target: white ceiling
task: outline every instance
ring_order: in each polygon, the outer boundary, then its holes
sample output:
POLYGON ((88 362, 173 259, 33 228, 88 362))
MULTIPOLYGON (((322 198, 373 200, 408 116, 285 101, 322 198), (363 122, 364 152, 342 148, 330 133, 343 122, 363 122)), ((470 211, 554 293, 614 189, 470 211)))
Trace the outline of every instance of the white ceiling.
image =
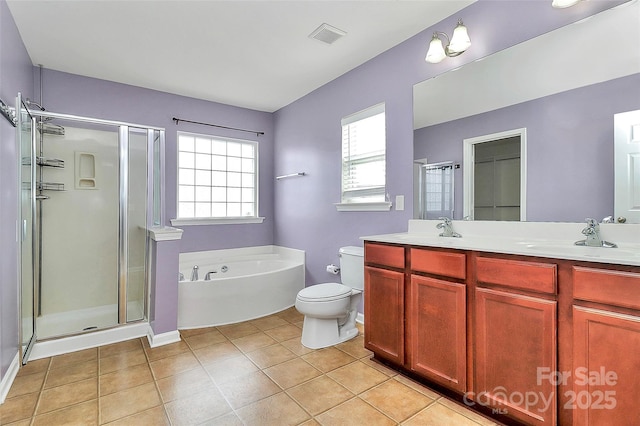
POLYGON ((45 68, 138 86, 181 95, 269 112, 279 109, 467 6, 476 0, 334 1, 287 1, 153 0, 129 1, 7 0, 8 4, 33 64, 42 64, 45 68), (307 37, 323 22, 347 32, 346 36, 329 45, 307 37))

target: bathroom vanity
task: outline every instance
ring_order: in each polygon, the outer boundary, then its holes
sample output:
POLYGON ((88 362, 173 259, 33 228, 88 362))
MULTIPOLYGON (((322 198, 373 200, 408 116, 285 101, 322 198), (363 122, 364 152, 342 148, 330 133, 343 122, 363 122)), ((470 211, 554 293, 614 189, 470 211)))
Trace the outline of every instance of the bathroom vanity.
POLYGON ((436 221, 410 221, 408 233, 365 237, 365 347, 374 352, 376 358, 406 374, 432 385, 468 406, 502 421, 536 425, 619 425, 640 423, 640 407, 636 402, 640 386, 636 375, 640 369, 640 225, 616 225, 602 230, 605 237, 620 243, 617 249, 573 246, 572 236, 579 240, 581 224, 477 223, 456 222, 461 238, 440 238, 435 230, 436 221))

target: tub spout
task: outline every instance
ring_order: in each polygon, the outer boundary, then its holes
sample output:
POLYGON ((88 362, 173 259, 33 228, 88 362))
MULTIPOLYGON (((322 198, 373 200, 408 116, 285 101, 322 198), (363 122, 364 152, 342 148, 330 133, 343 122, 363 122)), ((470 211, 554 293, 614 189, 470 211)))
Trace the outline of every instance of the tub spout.
POLYGON ((195 265, 192 270, 191 277, 191 281, 197 281, 198 279, 198 271, 199 267, 196 265, 195 265))

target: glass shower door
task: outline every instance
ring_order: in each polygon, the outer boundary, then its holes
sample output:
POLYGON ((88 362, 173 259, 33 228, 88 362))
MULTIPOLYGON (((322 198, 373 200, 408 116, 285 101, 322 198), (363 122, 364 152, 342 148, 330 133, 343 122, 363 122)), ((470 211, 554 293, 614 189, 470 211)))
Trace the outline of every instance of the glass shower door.
POLYGON ((20 248, 21 252, 20 256, 21 298, 20 314, 21 326, 20 338, 21 348, 21 361, 24 366, 27 362, 30 351, 36 339, 36 325, 34 311, 36 301, 34 273, 35 269, 34 242, 33 244, 35 210, 36 206, 35 192, 35 147, 36 143, 35 118, 30 115, 19 94, 17 100, 17 128, 18 144, 20 148, 20 169, 21 195, 20 218, 21 227, 20 248))

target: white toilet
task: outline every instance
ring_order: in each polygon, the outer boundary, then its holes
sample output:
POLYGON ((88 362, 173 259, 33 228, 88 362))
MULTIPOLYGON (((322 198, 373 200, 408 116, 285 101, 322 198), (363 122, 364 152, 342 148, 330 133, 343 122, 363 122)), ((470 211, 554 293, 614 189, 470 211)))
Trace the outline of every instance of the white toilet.
POLYGON ((298 311, 305 316, 302 334, 302 344, 306 347, 313 349, 328 347, 348 340, 358 335, 358 330, 356 326, 356 316, 364 288, 364 251, 363 247, 348 246, 339 249, 340 261, 340 271, 342 278, 342 283, 325 283, 313 285, 300 291, 296 298, 295 306, 298 311))

